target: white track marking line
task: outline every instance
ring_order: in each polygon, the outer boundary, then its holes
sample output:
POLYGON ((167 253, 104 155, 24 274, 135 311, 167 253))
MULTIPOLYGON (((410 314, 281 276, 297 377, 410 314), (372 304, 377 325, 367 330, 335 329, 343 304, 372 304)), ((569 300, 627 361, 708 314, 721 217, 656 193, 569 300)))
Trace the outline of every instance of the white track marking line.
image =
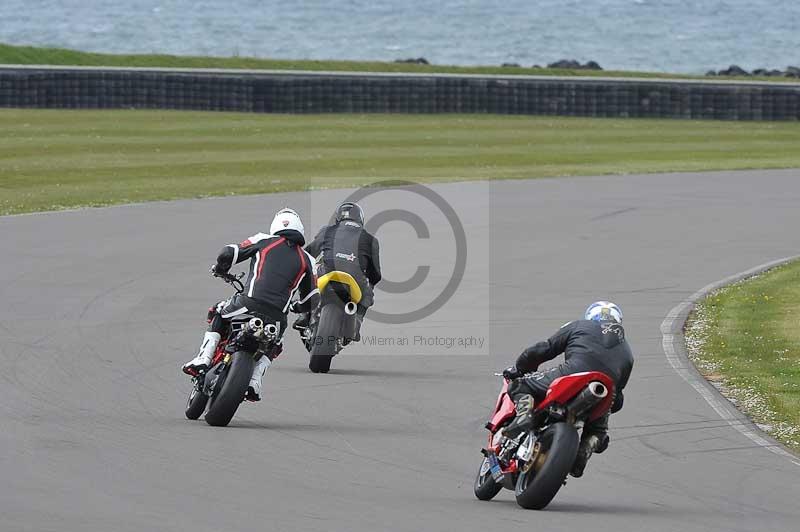
POLYGON ((701 396, 717 413, 727 423, 756 444, 778 455, 789 459, 794 464, 800 467, 800 460, 777 443, 762 436, 761 431, 700 374, 689 359, 686 351, 683 330, 684 324, 696 302, 715 290, 759 274, 793 260, 800 259, 799 255, 771 261, 707 285, 684 300, 668 313, 661 325, 662 345, 666 358, 675 371, 698 392, 701 396))

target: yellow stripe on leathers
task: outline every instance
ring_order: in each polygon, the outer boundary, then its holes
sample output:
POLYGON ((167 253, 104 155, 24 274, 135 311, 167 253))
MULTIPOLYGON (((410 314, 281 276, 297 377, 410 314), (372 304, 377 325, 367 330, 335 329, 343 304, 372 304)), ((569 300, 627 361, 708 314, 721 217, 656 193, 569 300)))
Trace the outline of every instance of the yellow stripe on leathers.
POLYGON ((355 279, 348 273, 340 271, 333 271, 324 275, 318 279, 317 284, 318 288, 321 294, 329 282, 334 281, 347 285, 349 289, 350 297, 353 303, 359 303, 362 297, 362 293, 360 287, 355 279))

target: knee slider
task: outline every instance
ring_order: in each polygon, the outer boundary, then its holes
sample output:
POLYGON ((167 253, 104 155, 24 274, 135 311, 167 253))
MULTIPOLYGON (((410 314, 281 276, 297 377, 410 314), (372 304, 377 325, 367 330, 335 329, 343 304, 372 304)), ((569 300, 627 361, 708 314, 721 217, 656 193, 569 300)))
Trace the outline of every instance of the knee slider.
POLYGON ((214 319, 214 317, 219 316, 219 314, 222 310, 228 303, 229 299, 224 299, 218 302, 214 306, 208 307, 208 313, 206 316, 206 322, 211 323, 214 319))
POLYGON ((207 317, 207 321, 209 324, 213 321, 214 317, 218 315, 227 302, 227 300, 222 300, 214 305, 208 308, 207 317))

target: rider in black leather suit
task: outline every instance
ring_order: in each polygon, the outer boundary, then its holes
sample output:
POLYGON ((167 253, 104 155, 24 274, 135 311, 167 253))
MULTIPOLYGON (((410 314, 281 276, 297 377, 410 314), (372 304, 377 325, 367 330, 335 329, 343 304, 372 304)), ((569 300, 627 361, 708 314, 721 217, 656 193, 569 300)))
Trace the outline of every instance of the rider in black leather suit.
MULTIPOLYGON (((624 397, 623 392, 632 370, 634 359, 622 325, 622 313, 615 304, 607 302, 596 302, 588 308, 584 319, 570 322, 561 327, 553 336, 526 349, 518 358, 515 365, 502 372, 510 380, 509 393, 519 407, 520 399, 525 398, 526 407, 522 408, 524 414, 533 404, 530 398, 537 402, 543 399, 551 383, 559 377, 581 372, 594 371, 602 372, 611 377, 615 384, 615 395, 611 412, 617 412, 622 408, 624 397), (566 360, 558 366, 544 371, 537 371, 541 364, 554 358, 563 353, 566 360)), ((593 452, 603 452, 608 446, 608 425, 609 413, 601 418, 586 424, 583 430, 577 460, 572 472, 573 476, 581 476, 588 460, 593 452)))

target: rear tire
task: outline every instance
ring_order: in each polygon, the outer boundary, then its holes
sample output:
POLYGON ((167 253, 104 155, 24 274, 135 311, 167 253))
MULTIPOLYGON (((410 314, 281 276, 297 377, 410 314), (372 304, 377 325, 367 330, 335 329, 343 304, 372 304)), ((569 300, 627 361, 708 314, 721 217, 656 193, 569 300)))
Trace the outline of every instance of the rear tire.
POLYGON ((309 369, 315 373, 328 373, 330 368, 331 362, 336 353, 337 347, 337 343, 340 339, 341 324, 344 317, 344 309, 338 304, 332 303, 324 306, 321 310, 317 326, 315 335, 312 339, 313 342, 309 364, 309 369))
POLYGON ((488 501, 495 497, 502 490, 502 485, 496 483, 491 473, 491 470, 487 468, 485 473, 481 474, 485 464, 488 464, 488 458, 484 457, 476 477, 474 484, 474 494, 479 500, 488 501))
POLYGON ((517 503, 523 508, 540 510, 547 506, 561 487, 575 460, 579 444, 578 432, 574 427, 562 421, 553 425, 543 433, 539 440, 548 452, 544 462, 538 471, 521 472, 518 478, 515 491, 517 503))
POLYGON ((207 405, 209 397, 204 394, 202 390, 197 383, 195 383, 189 395, 185 412, 186 417, 191 420, 197 420, 203 413, 207 405))
POLYGON ((254 368, 255 362, 251 353, 243 351, 238 351, 232 355, 232 360, 220 388, 214 390, 214 396, 204 420, 211 426, 227 426, 244 398, 254 368))

